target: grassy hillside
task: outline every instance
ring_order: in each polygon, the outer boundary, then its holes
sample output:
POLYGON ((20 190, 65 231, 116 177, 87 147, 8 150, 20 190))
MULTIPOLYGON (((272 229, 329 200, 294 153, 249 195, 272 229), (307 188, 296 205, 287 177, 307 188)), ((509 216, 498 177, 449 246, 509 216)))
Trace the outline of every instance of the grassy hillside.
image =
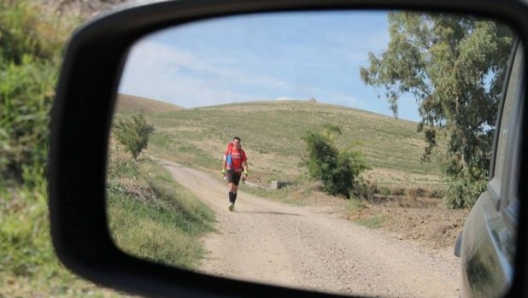
POLYGON ((305 144, 301 138, 307 130, 320 131, 324 123, 330 123, 341 126, 343 134, 338 139, 338 146, 343 148, 351 144, 364 153, 367 161, 374 169, 367 174, 368 179, 384 186, 429 186, 441 184, 439 167, 435 164, 427 163, 423 164, 420 159, 425 143, 421 134, 416 131, 417 123, 348 108, 306 101, 265 101, 249 103, 224 105, 210 107, 173 111, 147 115, 150 122, 155 125, 156 130, 150 142, 149 153, 190 165, 214 171, 220 171, 222 153, 228 141, 236 135, 241 137, 243 146, 248 154, 252 179, 265 184, 274 179, 291 180, 302 175, 303 170, 297 167, 305 151, 305 144))
POLYGON ((116 107, 117 113, 134 113, 138 112, 151 113, 155 113, 173 111, 184 109, 184 108, 172 104, 137 96, 130 95, 126 94, 119 94, 117 100, 116 107))

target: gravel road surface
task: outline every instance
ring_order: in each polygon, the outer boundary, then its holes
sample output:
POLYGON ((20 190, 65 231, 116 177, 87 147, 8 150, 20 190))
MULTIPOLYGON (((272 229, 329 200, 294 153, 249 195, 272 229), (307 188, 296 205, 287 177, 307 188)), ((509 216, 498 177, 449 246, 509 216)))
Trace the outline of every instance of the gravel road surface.
POLYGON ((198 270, 211 274, 237 279, 269 283, 291 287, 344 294, 384 297, 458 297, 458 287, 460 279, 459 259, 453 255, 452 249, 434 251, 394 237, 384 231, 365 228, 340 218, 337 213, 315 207, 302 207, 283 204, 239 191, 235 212, 228 211, 227 185, 220 178, 170 162, 156 159, 169 170, 176 181, 187 188, 212 208, 217 216, 217 233, 210 233, 204 241, 208 254, 198 270))

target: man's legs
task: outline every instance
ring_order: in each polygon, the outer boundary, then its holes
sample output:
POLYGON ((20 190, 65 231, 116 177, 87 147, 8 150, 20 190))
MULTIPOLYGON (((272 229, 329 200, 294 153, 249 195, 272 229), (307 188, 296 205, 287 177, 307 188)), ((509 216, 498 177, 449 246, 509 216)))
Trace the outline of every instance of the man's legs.
POLYGON ((228 179, 229 191, 228 195, 230 204, 229 209, 231 211, 233 211, 235 202, 236 202, 238 185, 241 175, 236 173, 230 172, 228 172, 228 179))
POLYGON ((230 205, 229 209, 232 211, 234 209, 234 205, 236 201, 237 195, 237 185, 236 185, 233 183, 229 183, 229 199, 230 205))

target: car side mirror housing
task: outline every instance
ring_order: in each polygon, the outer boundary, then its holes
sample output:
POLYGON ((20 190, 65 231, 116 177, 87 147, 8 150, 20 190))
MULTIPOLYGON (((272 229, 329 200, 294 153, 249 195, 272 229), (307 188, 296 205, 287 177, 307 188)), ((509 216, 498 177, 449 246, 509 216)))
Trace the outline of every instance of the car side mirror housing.
MULTIPOLYGON (((52 238, 57 255, 67 268, 82 277, 101 285, 136 294, 148 296, 169 296, 209 297, 236 296, 262 297, 279 296, 331 297, 336 295, 241 281, 211 276, 146 261, 127 254, 117 247, 110 236, 106 211, 106 180, 108 141, 118 88, 126 57, 132 44, 143 36, 168 27, 220 17, 275 12, 338 10, 409 10, 445 13, 465 13, 499 20, 515 28, 523 41, 528 41, 528 5, 519 1, 468 0, 423 1, 417 0, 320 0, 300 1, 296 0, 268 1, 261 0, 191 1, 183 0, 156 3, 133 7, 94 19, 77 30, 68 45, 61 72, 52 114, 49 168, 49 202, 52 238)), ((514 298, 528 295, 527 271, 528 235, 527 203, 521 200, 515 277, 509 295, 514 298)), ((528 181, 526 159, 522 159, 521 181, 528 181)), ((524 197, 525 187, 521 187, 520 199, 524 197)), ((525 140, 526 130, 523 122, 522 133, 525 140)))

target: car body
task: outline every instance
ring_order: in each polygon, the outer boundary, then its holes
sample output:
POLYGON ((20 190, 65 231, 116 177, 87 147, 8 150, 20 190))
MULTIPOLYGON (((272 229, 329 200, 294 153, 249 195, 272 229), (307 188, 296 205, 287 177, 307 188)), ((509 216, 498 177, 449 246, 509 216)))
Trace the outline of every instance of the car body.
POLYGON ((493 154, 493 159, 490 170, 490 177, 487 189, 478 199, 467 219, 462 233, 455 248, 455 254, 461 257, 462 281, 462 297, 498 297, 505 293, 512 284, 515 267, 516 238, 519 221, 519 172, 521 164, 520 146, 524 88, 524 78, 522 70, 525 62, 522 44, 518 40, 514 46, 506 78, 502 101, 498 117, 493 154))

